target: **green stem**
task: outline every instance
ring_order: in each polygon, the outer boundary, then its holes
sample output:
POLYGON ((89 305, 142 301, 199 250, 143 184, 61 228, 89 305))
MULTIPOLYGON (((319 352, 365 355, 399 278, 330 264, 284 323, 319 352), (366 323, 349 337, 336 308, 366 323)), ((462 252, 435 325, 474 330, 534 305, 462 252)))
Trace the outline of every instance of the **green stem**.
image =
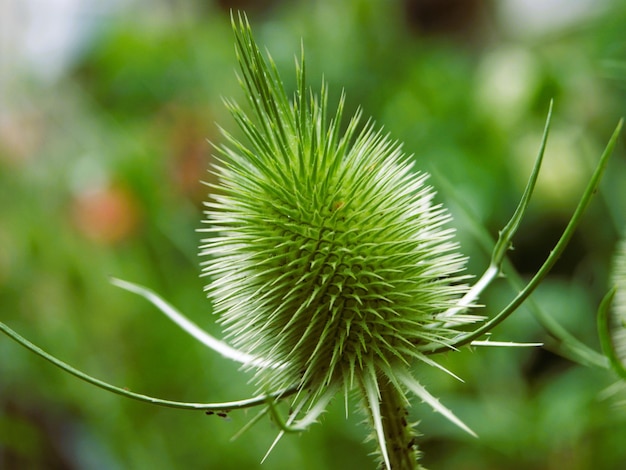
POLYGON ((237 401, 217 403, 198 403, 171 401, 132 392, 124 388, 121 388, 95 378, 73 367, 48 353, 24 338, 5 324, 0 321, 0 331, 24 347, 63 370, 86 382, 113 393, 127 397, 135 400, 166 407, 173 408, 193 410, 214 410, 216 411, 247 408, 266 404, 269 399, 280 399, 294 394, 298 390, 295 388, 285 389, 274 393, 237 401))
POLYGON ((577 227, 593 195, 597 192, 598 186, 623 125, 623 119, 621 119, 609 141, 577 207, 561 237, 541 267, 528 283, 510 303, 500 312, 481 327, 469 333, 460 336, 448 345, 438 346, 427 345, 419 349, 428 354, 432 354, 442 352, 468 344, 494 328, 507 318, 511 314, 524 302, 542 281, 557 261, 565 249, 577 227))
POLYGON ((380 409, 388 456, 392 470, 422 470, 423 468, 418 462, 419 454, 416 443, 416 435, 408 421, 408 414, 405 401, 397 389, 389 381, 383 380, 379 383, 380 391, 380 409))
MULTIPOLYGON (((536 304, 532 299, 527 299, 527 307, 538 322, 555 341, 555 345, 546 347, 572 361, 577 362, 583 365, 599 367, 605 369, 609 367, 609 362, 607 358, 581 341, 568 331, 556 320, 536 304)), ((514 289, 520 290, 523 285, 523 280, 510 261, 506 260, 505 267, 507 274, 507 279, 514 289)))
MULTIPOLYGON (((506 253, 512 246, 512 240, 519 227, 530 202, 540 171, 543 160, 550 127, 553 107, 553 102, 551 99, 543 134, 541 144, 530 176, 521 199, 513 215, 509 221, 499 233, 498 239, 494 247, 492 252, 490 265, 484 274, 459 302, 457 306, 444 313, 443 317, 452 316, 462 311, 471 305, 479 298, 482 293, 501 272, 502 265, 506 257, 506 253)), ((455 194, 453 188, 450 193, 455 194)), ((461 204, 465 204, 461 199, 461 204)))

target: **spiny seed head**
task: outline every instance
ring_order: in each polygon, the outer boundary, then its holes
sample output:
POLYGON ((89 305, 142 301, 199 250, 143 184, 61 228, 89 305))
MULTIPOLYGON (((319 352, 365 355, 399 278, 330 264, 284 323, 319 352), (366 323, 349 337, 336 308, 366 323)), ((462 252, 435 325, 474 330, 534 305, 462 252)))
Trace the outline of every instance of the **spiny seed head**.
POLYGON ((235 28, 237 52, 241 68, 240 81, 249 100, 253 118, 233 102, 226 103, 247 139, 247 144, 225 132, 228 143, 219 148, 219 164, 215 167, 219 180, 206 211, 207 237, 200 252, 208 257, 202 271, 213 279, 206 289, 234 347, 269 361, 274 366, 258 370, 257 377, 262 387, 283 387, 297 385, 318 394, 327 387, 341 385, 350 388, 355 378, 422 358, 415 346, 436 342, 446 344, 458 325, 474 320, 471 316, 441 317, 466 290, 460 273, 465 263, 452 239, 453 231, 445 226, 450 216, 433 201, 434 191, 425 185, 426 175, 414 172, 399 145, 367 123, 358 132, 359 112, 349 123, 344 133, 340 133, 343 98, 332 120, 327 117, 327 94, 324 84, 318 98, 305 87, 304 60, 297 68, 297 90, 290 102, 273 63, 262 58, 246 22, 235 28))

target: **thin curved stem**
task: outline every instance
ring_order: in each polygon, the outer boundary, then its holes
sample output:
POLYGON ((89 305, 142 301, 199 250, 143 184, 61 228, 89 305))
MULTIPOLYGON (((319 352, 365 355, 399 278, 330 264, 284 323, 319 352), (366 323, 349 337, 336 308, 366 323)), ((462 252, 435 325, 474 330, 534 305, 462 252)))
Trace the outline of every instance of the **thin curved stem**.
MULTIPOLYGON (((526 299, 526 305, 539 323, 546 331, 552 337, 557 341, 560 347, 559 354, 581 364, 597 366, 603 368, 609 368, 609 362, 607 358, 579 340, 559 324, 556 320, 541 309, 532 299, 526 299)), ((486 229, 473 218, 471 209, 459 198, 454 199, 469 221, 480 246, 488 253, 492 250, 494 240, 486 229)), ((505 258, 502 269, 506 272, 506 278, 510 285, 518 292, 523 288, 524 282, 510 261, 505 258)), ((490 341, 472 341, 470 345, 483 346, 497 345, 501 343, 490 341)), ((449 193, 454 195, 454 188, 450 187, 449 193)), ((529 345, 539 346, 539 343, 529 343, 529 345)))
POLYGON ((236 401, 216 403, 201 403, 183 402, 167 400, 136 393, 113 385, 93 377, 73 367, 48 353, 24 338, 5 324, 0 321, 0 330, 10 338, 34 353, 63 370, 86 382, 113 393, 135 400, 160 406, 172 408, 194 410, 217 410, 215 411, 248 408, 266 404, 268 399, 275 400, 285 398, 292 395, 298 391, 297 387, 293 387, 277 391, 269 394, 236 401))
POLYGON ((521 199, 514 213, 509 221, 499 233, 498 239, 493 249, 490 264, 486 271, 474 285, 459 301, 457 305, 444 313, 441 317, 447 317, 452 316, 472 305, 479 297, 482 293, 501 272, 502 265, 506 257, 506 252, 512 247, 512 240, 521 223, 533 193, 543 160, 544 155, 550 128, 553 108, 553 100, 551 100, 549 106, 548 112, 539 150, 530 176, 521 199))
POLYGON ((419 348, 427 354, 442 352, 468 344, 494 328, 511 314, 527 299, 549 272, 563 252, 569 242, 590 202, 591 198, 597 191, 598 186, 623 125, 623 119, 621 119, 609 141, 569 223, 555 246, 544 263, 528 283, 508 305, 493 318, 474 331, 459 336, 448 345, 442 346, 425 345, 419 348))
MULTIPOLYGON (((556 348, 558 353, 567 358, 581 364, 605 368, 609 368, 609 362, 606 357, 582 342, 566 329, 556 320, 537 305, 532 299, 527 299, 527 306, 537 321, 558 344, 556 348)), ((522 279, 510 262, 506 262, 505 266, 508 281, 515 289, 520 290, 523 285, 522 279)))
MULTIPOLYGON (((527 299, 526 304, 535 318, 551 337, 557 341, 559 348, 558 353, 572 360, 583 364, 605 368, 609 368, 609 361, 605 356, 583 343, 559 324, 556 320, 545 312, 531 299, 527 299)), ((462 198, 455 193, 455 189, 442 175, 438 174, 439 184, 445 188, 448 194, 452 196, 469 223, 469 226, 482 249, 487 253, 491 253, 493 258, 495 240, 482 224, 478 223, 471 209, 462 198)), ((501 269, 506 272, 506 278, 509 283, 516 291, 520 291, 524 285, 523 280, 509 260, 505 258, 501 269)), ((498 343, 489 341, 485 343, 472 340, 471 345, 489 346, 498 343)), ((483 286, 482 278, 476 284, 483 286)), ((490 278, 486 271, 483 278, 490 278)), ((476 288, 477 292, 484 289, 476 288)))

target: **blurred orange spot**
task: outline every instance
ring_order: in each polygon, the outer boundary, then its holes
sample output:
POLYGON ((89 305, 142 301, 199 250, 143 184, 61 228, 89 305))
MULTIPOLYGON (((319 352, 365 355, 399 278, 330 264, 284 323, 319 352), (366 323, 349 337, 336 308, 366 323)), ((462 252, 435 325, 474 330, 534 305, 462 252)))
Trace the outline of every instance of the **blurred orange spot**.
POLYGON ((135 199, 129 192, 119 187, 111 186, 91 191, 87 191, 77 196, 74 202, 73 213, 73 218, 77 228, 86 237, 98 243, 105 244, 112 244, 127 238, 132 235, 138 225, 139 219, 139 213, 135 199))

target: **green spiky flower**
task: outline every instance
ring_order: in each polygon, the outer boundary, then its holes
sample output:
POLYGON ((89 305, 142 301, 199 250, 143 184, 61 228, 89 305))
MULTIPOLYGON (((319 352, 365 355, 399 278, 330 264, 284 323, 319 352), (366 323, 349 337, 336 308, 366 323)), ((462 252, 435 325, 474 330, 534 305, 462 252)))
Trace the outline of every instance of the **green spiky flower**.
MULTIPOLYGON (((277 389, 296 385, 301 391, 295 410, 326 403, 340 388, 361 390, 374 421, 380 421, 379 403, 382 384, 391 383, 405 406, 404 390, 411 389, 435 406, 440 406, 407 372, 415 360, 435 364, 415 346, 432 343, 447 344, 458 326, 477 320, 472 315, 449 314, 467 288, 463 283, 464 258, 458 254, 446 210, 433 202, 434 192, 425 182, 427 175, 413 171, 411 162, 398 145, 368 122, 359 130, 359 112, 341 134, 342 98, 334 115, 328 118, 327 92, 323 83, 319 97, 306 88, 303 58, 297 68, 297 91, 289 101, 273 62, 264 60, 245 21, 235 25, 237 53, 242 72, 240 80, 249 101, 251 115, 234 102, 226 103, 249 143, 224 132, 229 143, 219 147, 219 161, 215 171, 219 178, 206 213, 209 237, 203 241, 204 273, 213 279, 206 289, 234 347, 267 362, 267 367, 257 368, 256 378, 263 389, 277 389)), ((462 426, 449 412, 449 417, 462 426)))

